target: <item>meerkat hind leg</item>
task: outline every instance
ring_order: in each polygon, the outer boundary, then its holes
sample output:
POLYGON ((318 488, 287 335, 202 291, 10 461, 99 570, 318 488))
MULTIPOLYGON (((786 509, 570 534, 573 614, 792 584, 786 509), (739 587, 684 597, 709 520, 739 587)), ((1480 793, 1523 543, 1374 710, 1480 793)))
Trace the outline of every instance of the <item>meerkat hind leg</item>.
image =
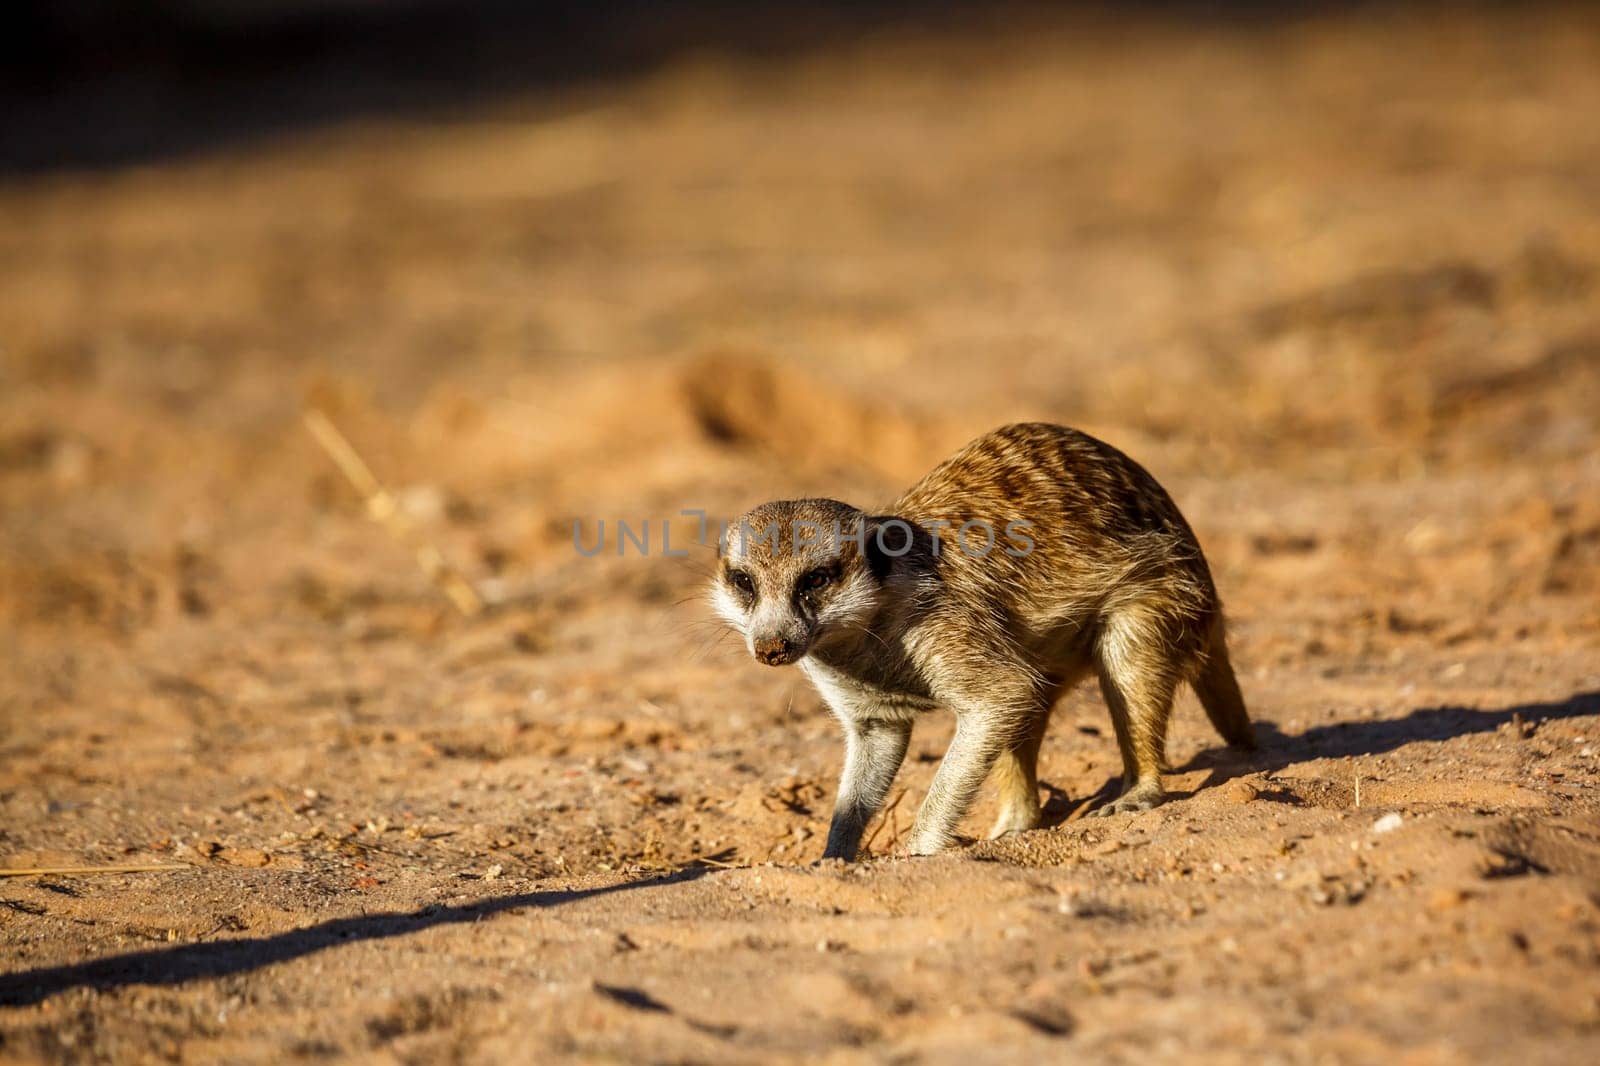
POLYGON ((1047 708, 1030 722, 1019 741, 1001 753, 996 762, 993 776, 998 786, 999 814, 989 833, 990 840, 1012 833, 1036 829, 1041 822, 1042 812, 1038 794, 1037 759, 1050 714, 1047 708))
POLYGON ((1166 736, 1178 677, 1163 648, 1156 644, 1122 638, 1103 650, 1099 671, 1101 689, 1115 726, 1124 766, 1121 796, 1094 812, 1100 816, 1147 810, 1159 805, 1165 798, 1160 776, 1165 759, 1166 736))
POLYGON ((1074 657, 1061 665, 1036 715, 1030 720, 1017 741, 999 756, 993 774, 996 783, 999 810, 988 839, 995 839, 1011 833, 1034 830, 1041 824, 1043 811, 1040 801, 1037 771, 1039 754, 1054 708, 1089 672, 1090 662, 1074 657))

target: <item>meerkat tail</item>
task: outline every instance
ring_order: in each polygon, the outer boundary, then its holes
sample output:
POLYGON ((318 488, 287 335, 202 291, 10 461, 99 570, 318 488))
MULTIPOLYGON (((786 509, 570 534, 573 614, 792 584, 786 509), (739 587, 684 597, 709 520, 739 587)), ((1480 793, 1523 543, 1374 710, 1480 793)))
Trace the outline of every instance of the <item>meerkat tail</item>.
POLYGON ((1252 751, 1257 746, 1253 729, 1228 654, 1222 622, 1219 618, 1212 631, 1209 647, 1201 668, 1192 685, 1209 719, 1222 738, 1235 748, 1252 751))

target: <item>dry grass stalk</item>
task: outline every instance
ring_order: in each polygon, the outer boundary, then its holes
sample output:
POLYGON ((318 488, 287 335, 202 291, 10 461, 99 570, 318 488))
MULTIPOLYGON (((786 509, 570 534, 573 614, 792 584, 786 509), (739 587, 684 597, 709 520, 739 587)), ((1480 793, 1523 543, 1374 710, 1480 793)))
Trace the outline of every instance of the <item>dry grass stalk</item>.
POLYGON ((144 864, 140 865, 47 867, 0 869, 0 878, 43 876, 78 876, 104 874, 117 874, 194 869, 188 864, 144 864))
MULTIPOLYGON (((906 794, 906 790, 902 788, 880 814, 876 825, 861 846, 860 850, 864 853, 870 854, 871 845, 894 813, 899 804, 906 794)), ((892 848, 898 836, 898 822, 896 819, 896 828, 889 841, 887 846, 892 848)))
POLYGON ((720 869, 742 869, 751 867, 749 863, 737 863, 727 862, 703 856, 696 856, 692 861, 695 863, 720 869))
POLYGON ((1100 794, 1096 793, 1082 801, 1070 811, 1063 821, 1068 822, 1074 822, 1083 819, 1099 799, 1100 794))
POLYGON ((411 548, 423 572, 451 601, 463 615, 470 617, 479 613, 484 605, 481 596, 468 580, 446 561, 439 549, 421 536, 403 514, 395 498, 378 480, 360 454, 325 414, 315 408, 304 411, 304 421, 310 432, 365 501, 369 516, 383 526, 396 541, 411 548))

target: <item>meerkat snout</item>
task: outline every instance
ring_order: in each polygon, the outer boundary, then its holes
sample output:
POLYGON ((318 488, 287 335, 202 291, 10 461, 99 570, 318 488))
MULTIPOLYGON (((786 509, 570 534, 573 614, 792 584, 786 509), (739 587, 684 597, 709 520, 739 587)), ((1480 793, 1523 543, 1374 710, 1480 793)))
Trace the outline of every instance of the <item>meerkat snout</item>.
POLYGON ((794 662, 798 657, 799 648, 787 638, 779 637, 766 637, 752 641, 755 658, 768 665, 779 666, 794 662))

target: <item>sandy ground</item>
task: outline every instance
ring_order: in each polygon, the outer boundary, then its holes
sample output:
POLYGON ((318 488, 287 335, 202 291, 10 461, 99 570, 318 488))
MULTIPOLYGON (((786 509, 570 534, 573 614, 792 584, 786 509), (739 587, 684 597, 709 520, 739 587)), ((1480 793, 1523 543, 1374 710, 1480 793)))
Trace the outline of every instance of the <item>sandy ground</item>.
POLYGON ((901 30, 765 63, 694 54, 630 79, 485 104, 464 115, 348 125, 121 171, 9 179, 0 191, 0 866, 181 863, 178 872, 0 879, 0 1060, 857 1061, 1582 1062, 1600 1055, 1600 17, 1580 10, 1552 15, 1334 16, 1267 26, 1036 21, 933 37, 901 30), (817 865, 841 752, 830 718, 796 672, 760 668, 711 623, 698 595, 709 558, 684 507, 724 516, 779 494, 884 500, 972 435, 1022 417, 1073 423, 1123 446, 1161 477, 1197 528, 1230 611, 1236 663, 1265 747, 1252 761, 1226 756, 1187 693, 1178 707, 1167 806, 1110 822, 1081 817, 1120 765, 1098 695, 1079 690, 1061 705, 1043 752, 1048 828, 921 861, 893 857, 950 731, 947 717, 926 720, 865 863, 817 865), (307 403, 326 410, 397 493, 401 509, 493 602, 465 619, 376 523, 298 421, 307 403), (651 553, 615 554, 617 519, 652 523, 651 553))

